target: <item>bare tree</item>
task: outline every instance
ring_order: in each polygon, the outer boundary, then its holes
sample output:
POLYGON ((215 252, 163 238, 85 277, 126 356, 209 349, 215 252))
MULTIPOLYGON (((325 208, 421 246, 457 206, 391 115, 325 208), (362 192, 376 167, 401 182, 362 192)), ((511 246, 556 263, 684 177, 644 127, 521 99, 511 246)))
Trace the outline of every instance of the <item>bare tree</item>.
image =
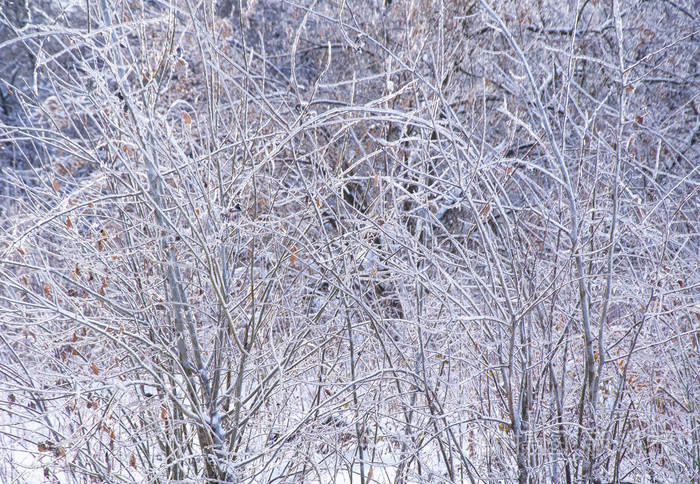
POLYGON ((699 218, 697 17, 691 2, 370 2, 225 2, 101 0, 77 5, 14 3, 2 11, 1 56, 27 55, 17 71, 2 70, 0 249, 0 430, 0 475, 4 480, 274 482, 700 482, 699 357, 699 218))

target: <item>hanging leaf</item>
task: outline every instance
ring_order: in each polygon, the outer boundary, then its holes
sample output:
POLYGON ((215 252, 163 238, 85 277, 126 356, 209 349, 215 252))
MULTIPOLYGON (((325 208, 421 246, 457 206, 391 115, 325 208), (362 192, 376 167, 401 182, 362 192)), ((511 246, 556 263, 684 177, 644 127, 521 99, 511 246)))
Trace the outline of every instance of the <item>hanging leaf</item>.
POLYGON ((99 374, 99 367, 95 364, 97 363, 92 362, 91 364, 91 368, 92 372, 96 375, 99 374))
POLYGON ((182 118, 186 125, 187 124, 191 124, 192 120, 190 116, 187 112, 183 111, 182 114, 182 118))
POLYGON ((72 223, 69 217, 66 217, 66 219, 65 223, 67 228, 70 228, 72 225, 72 223))
POLYGON ((135 454, 131 454, 129 461, 129 464, 132 468, 137 469, 136 463, 136 459, 134 455, 135 454))
POLYGON ((41 442, 37 444, 38 451, 41 452, 46 452, 51 451, 54 449, 54 445, 51 441, 47 441, 45 442, 41 442))

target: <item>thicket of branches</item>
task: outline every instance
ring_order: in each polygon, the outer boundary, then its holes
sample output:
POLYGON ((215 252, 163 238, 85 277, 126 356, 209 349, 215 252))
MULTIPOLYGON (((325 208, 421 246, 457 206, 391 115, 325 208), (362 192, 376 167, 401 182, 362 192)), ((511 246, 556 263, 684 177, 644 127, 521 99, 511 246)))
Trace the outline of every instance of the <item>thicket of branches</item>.
POLYGON ((0 13, 0 56, 13 61, 0 65, 0 480, 80 482, 564 482, 700 482, 700 202, 700 80, 697 6, 691 1, 289 1, 101 0, 75 3, 4 1, 0 13))

